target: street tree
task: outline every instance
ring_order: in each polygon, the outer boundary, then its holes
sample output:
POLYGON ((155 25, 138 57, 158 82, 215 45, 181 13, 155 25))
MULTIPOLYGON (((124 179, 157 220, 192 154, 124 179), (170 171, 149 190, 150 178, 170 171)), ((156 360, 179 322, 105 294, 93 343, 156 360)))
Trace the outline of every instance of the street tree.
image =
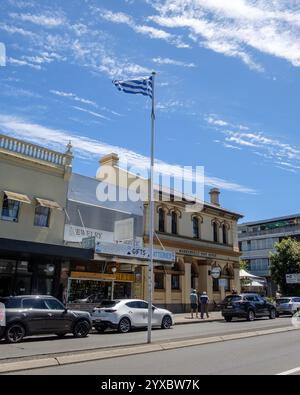
POLYGON ((291 238, 287 238, 289 239, 284 239, 280 242, 275 244, 275 252, 270 254, 271 272, 271 278, 280 288, 281 294, 289 296, 296 295, 300 295, 300 284, 287 284, 286 279, 286 275, 289 274, 300 273, 300 242, 291 238))

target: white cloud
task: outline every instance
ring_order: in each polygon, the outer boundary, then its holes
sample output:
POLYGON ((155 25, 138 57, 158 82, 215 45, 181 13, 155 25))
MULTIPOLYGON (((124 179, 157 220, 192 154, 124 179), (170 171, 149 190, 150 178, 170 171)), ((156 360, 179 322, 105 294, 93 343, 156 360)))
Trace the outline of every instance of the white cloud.
POLYGON ((32 32, 15 26, 7 25, 9 24, 0 23, 0 30, 7 32, 5 33, 14 34, 18 34, 22 36, 34 38, 37 36, 32 32))
POLYGON ((7 60, 8 63, 12 65, 20 67, 25 66, 38 70, 40 70, 43 68, 39 65, 31 63, 26 60, 22 59, 17 59, 10 57, 7 60))
POLYGON ((232 1, 214 0, 155 0, 149 2, 158 13, 149 18, 163 28, 167 28, 188 30, 190 39, 202 46, 224 55, 239 58, 251 68, 257 71, 264 71, 263 67, 254 60, 254 50, 290 61, 295 66, 300 67, 300 14, 298 2, 291 0, 274 1, 254 0, 236 0, 232 1))
POLYGON ((51 90, 50 93, 54 94, 54 95, 62 97, 69 98, 75 101, 80 102, 84 104, 90 105, 96 108, 99 106, 93 101, 86 99, 80 97, 73 93, 66 92, 54 90, 51 90))
POLYGON ((130 16, 124 13, 118 12, 113 12, 109 10, 101 9, 93 7, 92 9, 94 13, 95 13, 105 20, 112 23, 125 24, 137 33, 145 35, 152 39, 158 39, 163 40, 175 45, 179 48, 189 48, 188 44, 183 42, 181 38, 177 35, 172 34, 161 29, 156 28, 152 26, 144 25, 137 24, 134 19, 130 16))
POLYGON ((95 117, 100 118, 104 120, 110 120, 109 118, 99 113, 92 111, 86 109, 81 107, 75 106, 73 108, 79 111, 84 112, 95 117))
POLYGON ((10 16, 11 18, 25 22, 29 22, 33 24, 39 25, 48 28, 55 28, 59 26, 65 25, 66 21, 66 19, 61 15, 57 13, 49 13, 49 12, 45 14, 25 14, 11 13, 10 16))
POLYGON ((162 65, 172 65, 184 67, 191 68, 193 68, 197 66, 193 63, 186 63, 182 61, 174 60, 175 59, 157 57, 152 59, 153 62, 162 65))
MULTIPOLYGON (((98 160, 100 155, 105 155, 109 153, 114 152, 119 155, 121 163, 128 163, 132 166, 143 169, 148 168, 149 158, 135 152, 122 147, 110 145, 100 141, 81 136, 62 130, 54 129, 30 122, 21 118, 0 114, 0 126, 3 132, 11 134, 20 138, 26 139, 38 144, 42 144, 55 149, 60 149, 71 141, 77 155, 91 161, 91 157, 98 160)), ((225 190, 250 194, 256 193, 253 189, 219 178, 206 176, 205 181, 206 185, 220 188, 225 190)), ((166 174, 173 175, 175 174, 182 175, 181 167, 175 164, 169 164, 163 161, 157 160, 156 163, 157 171, 166 174)), ((193 175, 190 173, 191 179, 193 179, 193 175)))

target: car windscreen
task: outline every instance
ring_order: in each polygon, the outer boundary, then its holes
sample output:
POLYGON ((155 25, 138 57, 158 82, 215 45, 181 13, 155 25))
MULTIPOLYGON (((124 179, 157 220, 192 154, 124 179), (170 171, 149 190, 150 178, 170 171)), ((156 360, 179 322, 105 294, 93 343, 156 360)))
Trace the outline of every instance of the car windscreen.
POLYGON ((242 299, 241 296, 238 296, 234 295, 232 296, 228 296, 224 299, 224 303, 228 303, 237 302, 241 300, 242 299))
POLYGON ((278 299, 275 301, 279 304, 283 304, 290 303, 291 299, 289 298, 280 298, 282 299, 278 299))
POLYGON ((120 301, 113 301, 107 300, 103 300, 100 305, 102 307, 112 307, 116 306, 119 302, 120 301))
POLYGON ((3 298, 5 299, 0 298, 0 303, 4 304, 7 309, 21 308, 21 299, 15 299, 11 298, 7 299, 3 298))

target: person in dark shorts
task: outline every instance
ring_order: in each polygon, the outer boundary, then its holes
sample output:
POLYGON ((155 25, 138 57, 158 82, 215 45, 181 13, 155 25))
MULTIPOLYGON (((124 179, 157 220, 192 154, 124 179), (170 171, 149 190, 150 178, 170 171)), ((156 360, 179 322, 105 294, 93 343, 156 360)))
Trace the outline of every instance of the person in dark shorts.
POLYGON ((191 318, 193 318, 193 314, 196 313, 196 318, 198 318, 198 297, 196 289, 193 289, 190 295, 191 313, 191 318))

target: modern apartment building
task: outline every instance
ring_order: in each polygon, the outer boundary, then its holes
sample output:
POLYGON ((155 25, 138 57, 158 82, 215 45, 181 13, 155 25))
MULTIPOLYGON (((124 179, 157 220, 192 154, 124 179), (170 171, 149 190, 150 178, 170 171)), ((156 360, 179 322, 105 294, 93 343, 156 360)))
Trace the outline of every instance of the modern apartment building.
POLYGON ((300 214, 266 220, 250 222, 239 225, 238 230, 239 245, 242 253, 241 259, 245 261, 249 264, 249 271, 253 274, 267 279, 268 287, 268 294, 274 294, 276 290, 276 286, 272 283, 270 275, 270 262, 269 257, 270 253, 274 251, 274 244, 285 238, 292 237, 300 241, 300 214))

